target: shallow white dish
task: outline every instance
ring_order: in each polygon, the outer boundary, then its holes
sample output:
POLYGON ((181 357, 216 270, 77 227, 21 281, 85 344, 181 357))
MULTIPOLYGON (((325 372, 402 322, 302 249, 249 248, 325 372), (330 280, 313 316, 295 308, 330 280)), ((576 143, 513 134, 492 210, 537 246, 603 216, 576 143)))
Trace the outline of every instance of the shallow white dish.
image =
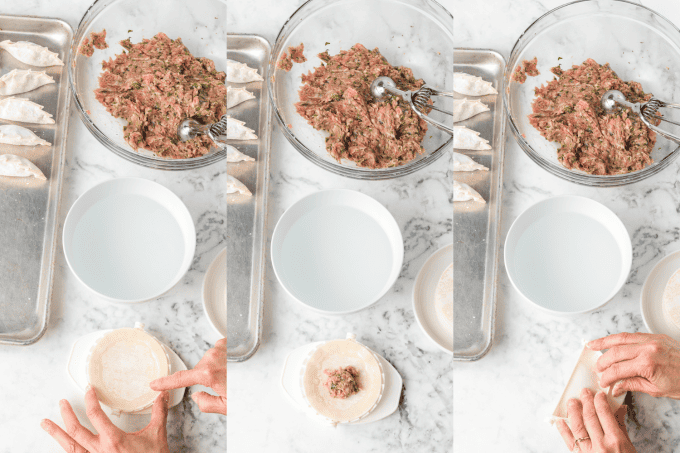
POLYGON ((322 313, 338 315, 356 312, 373 304, 385 294, 398 278, 403 261, 403 239, 398 225, 387 209, 374 199, 359 192, 341 189, 316 192, 294 203, 280 218, 273 233, 271 245, 272 265, 278 280, 290 296, 312 310, 322 313))
POLYGON ((438 282, 442 274, 453 261, 453 243, 441 248, 432 254, 422 266, 415 280, 413 292, 413 306, 416 319, 424 333, 443 351, 453 354, 453 329, 448 331, 442 327, 439 321, 435 307, 435 293, 438 282))
POLYGON ((190 267, 195 252, 196 238, 194 223, 186 207, 174 193, 160 184, 148 180, 136 178, 121 178, 106 181, 92 187, 77 199, 70 209, 64 223, 63 238, 64 253, 69 267, 80 282, 103 299, 114 302, 135 303, 156 299, 177 284, 190 267))
POLYGON ((665 334, 679 341, 680 341, 680 331, 675 327, 671 321, 664 316, 662 305, 662 298, 664 290, 670 278, 680 267, 680 251, 676 251, 664 257, 655 265, 646 279, 643 285, 641 293, 641 309, 643 320, 648 331, 654 334, 665 334))
MULTIPOLYGON (((87 368, 88 368, 88 357, 92 348, 98 340, 108 333, 115 329, 108 329, 106 330, 96 331, 81 337, 74 342, 67 366, 67 372, 73 383, 84 395, 89 384, 87 368)), ((179 356, 169 347, 159 341, 166 353, 169 360, 170 369, 168 374, 172 374, 178 371, 187 370, 186 366, 179 356)), ((173 407, 181 402, 185 392, 185 388, 170 390, 170 397, 168 407, 173 407)), ((121 417, 150 414, 153 409, 150 407, 137 412, 125 413, 118 413, 103 405, 106 409, 107 413, 121 417)))
POLYGON ((214 330, 223 337, 227 337, 227 308, 226 303, 227 299, 226 288, 226 253, 227 251, 226 246, 216 257, 210 265, 205 275, 202 290, 203 307, 210 323, 214 330))
POLYGON ((627 230, 619 218, 605 206, 588 198, 576 196, 558 196, 541 201, 526 209, 513 223, 506 238, 504 256, 506 270, 512 284, 519 293, 537 307, 552 314, 563 315, 583 314, 596 310, 611 300, 624 284, 630 272, 632 261, 632 246, 627 230))
MULTIPOLYGON (((329 424, 327 419, 318 415, 309 405, 300 384, 300 377, 304 370, 305 361, 323 342, 315 342, 296 349, 289 354, 284 364, 281 383, 285 394, 289 397, 291 401, 308 415, 322 423, 329 424)), ((364 417, 355 421, 338 425, 352 425, 370 423, 383 419, 395 412, 399 405, 403 381, 399 373, 390 363, 377 353, 371 351, 379 360, 382 367, 384 379, 384 387, 382 396, 374 409, 364 417)))

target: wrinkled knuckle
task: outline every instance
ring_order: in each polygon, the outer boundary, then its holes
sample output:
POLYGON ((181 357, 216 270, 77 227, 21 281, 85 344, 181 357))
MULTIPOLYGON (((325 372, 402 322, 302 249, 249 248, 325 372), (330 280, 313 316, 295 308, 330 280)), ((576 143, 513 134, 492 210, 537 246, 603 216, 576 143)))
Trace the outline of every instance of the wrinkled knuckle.
POLYGON ((652 342, 651 344, 650 342, 649 350, 651 354, 659 354, 663 352, 663 348, 662 345, 656 342, 652 342))
POLYGON ((92 420, 98 418, 99 414, 99 412, 93 407, 88 407, 86 410, 86 414, 89 419, 92 420))
POLYGON ((66 452, 69 453, 78 453, 79 449, 79 445, 75 442, 76 441, 70 440, 66 447, 66 452))
POLYGON ((67 426, 66 432, 70 437, 75 438, 79 437, 80 433, 82 432, 82 428, 80 426, 76 425, 70 425, 72 426, 67 426))

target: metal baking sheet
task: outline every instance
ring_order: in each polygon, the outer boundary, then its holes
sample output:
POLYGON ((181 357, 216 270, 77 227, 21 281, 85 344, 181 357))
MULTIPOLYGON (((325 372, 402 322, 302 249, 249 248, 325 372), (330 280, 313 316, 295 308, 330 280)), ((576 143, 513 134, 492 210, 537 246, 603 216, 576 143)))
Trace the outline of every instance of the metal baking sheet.
POLYGON ((506 61, 498 52, 492 50, 459 48, 454 50, 454 70, 471 74, 492 82, 499 94, 476 98, 488 105, 491 110, 456 125, 463 125, 480 133, 492 146, 492 150, 482 151, 456 150, 471 157, 477 162, 489 168, 489 172, 454 172, 454 180, 469 184, 483 196, 487 203, 463 202, 454 202, 454 360, 473 361, 482 358, 490 349, 493 341, 497 291, 497 270, 500 257, 499 244, 505 132, 505 116, 502 106, 503 75, 506 61))
POLYGON ((65 65, 37 68, 20 62, 4 51, 0 51, 0 76, 14 69, 45 70, 56 82, 19 95, 43 106, 44 110, 52 114, 56 124, 40 125, 28 123, 14 123, 2 120, 0 124, 18 124, 31 130, 42 138, 50 142, 53 146, 20 146, 0 144, 0 154, 15 154, 26 158, 36 164, 47 177, 47 182, 32 178, 20 178, 0 177, 0 344, 29 345, 39 340, 47 328, 58 230, 58 216, 63 170, 70 98, 67 77, 69 50, 73 35, 73 29, 63 20, 41 17, 0 15, 0 40, 28 41, 47 47, 58 55, 65 65))
MULTIPOLYGON (((246 122, 246 126, 256 131, 258 140, 228 142, 247 155, 254 158, 255 162, 227 163, 227 171, 246 185, 252 193, 253 197, 237 194, 227 194, 227 360, 234 362, 245 361, 253 355, 259 346, 262 322, 267 233, 266 223, 270 141, 272 124, 270 106, 267 96, 267 86, 265 82, 253 82, 246 84, 228 84, 238 87, 245 86, 256 98, 229 109, 228 114, 232 117, 246 122)), ((227 34, 227 58, 244 63, 258 71, 265 81, 269 78, 268 69, 271 47, 267 40, 257 35, 227 34)))

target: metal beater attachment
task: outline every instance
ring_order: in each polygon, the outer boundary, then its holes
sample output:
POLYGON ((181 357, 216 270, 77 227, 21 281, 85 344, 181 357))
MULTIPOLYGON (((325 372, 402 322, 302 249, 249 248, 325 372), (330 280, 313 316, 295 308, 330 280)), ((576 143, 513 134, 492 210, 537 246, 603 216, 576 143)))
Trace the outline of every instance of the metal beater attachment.
POLYGON ((453 112, 449 112, 441 109, 429 103, 432 96, 440 96, 453 98, 453 92, 443 92, 431 87, 424 85, 416 91, 402 91, 397 88, 395 83, 390 77, 382 76, 375 79, 372 83, 370 89, 372 95, 379 101, 384 99, 390 94, 398 96, 410 104, 411 108, 417 115, 428 123, 453 136, 453 128, 437 121, 429 117, 426 112, 431 109, 453 116, 453 112))
POLYGON ((646 126, 660 135, 676 143, 680 144, 680 136, 675 135, 661 129, 654 124, 662 121, 679 126, 680 123, 667 119, 658 113, 659 108, 673 108, 680 109, 680 104, 673 104, 664 102, 655 98, 653 98, 644 103, 632 103, 628 102, 623 94, 617 90, 610 90, 605 92, 601 100, 601 104, 605 111, 609 113, 616 111, 616 104, 620 104, 629 108, 639 116, 646 126))
POLYGON ((225 113, 217 123, 204 125, 200 123, 192 118, 188 118, 181 121, 178 127, 178 134, 180 141, 184 142, 193 138, 201 134, 206 134, 218 148, 224 148, 227 143, 216 138, 220 136, 226 136, 227 126, 227 116, 225 113))

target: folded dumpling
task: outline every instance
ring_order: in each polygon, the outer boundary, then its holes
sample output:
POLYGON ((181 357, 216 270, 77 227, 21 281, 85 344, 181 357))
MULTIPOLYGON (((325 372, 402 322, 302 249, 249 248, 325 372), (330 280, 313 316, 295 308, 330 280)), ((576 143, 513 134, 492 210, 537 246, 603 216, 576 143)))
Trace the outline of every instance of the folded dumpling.
POLYGON ((479 132, 474 131, 463 126, 454 126, 454 149, 479 150, 487 150, 492 148, 488 145, 488 140, 479 137, 479 132))
POLYGON ((0 95, 12 95, 27 92, 35 89, 47 84, 55 83, 54 79, 45 73, 46 72, 15 69, 0 77, 0 95))
POLYGON ((490 110, 487 105, 478 100, 458 99, 453 100, 453 123, 462 121, 472 117, 480 113, 485 112, 490 110))
POLYGON ((488 168, 482 165, 475 162, 470 157, 460 153, 454 152, 453 155, 454 160, 453 163, 453 171, 474 171, 479 170, 484 171, 488 171, 488 168))
POLYGON ((52 119, 52 115, 44 111, 42 106, 27 99, 14 97, 8 97, 0 100, 0 119, 22 122, 45 124, 53 124, 56 122, 52 119))
POLYGON ((453 182, 454 188, 454 202, 474 201, 482 203, 486 203, 480 194, 467 184, 458 182, 454 180, 453 182))
POLYGON ((228 85, 227 90, 227 109, 231 108, 247 100, 255 98, 254 94, 248 91, 244 88, 234 88, 228 85))
POLYGON ((48 48, 26 41, 13 42, 9 40, 0 41, 0 48, 4 49, 12 55, 13 57, 22 62, 30 65, 44 67, 64 64, 56 52, 51 52, 48 48))
POLYGON ((227 59, 227 82, 242 83, 246 83, 256 81, 262 81, 264 80, 258 73, 256 69, 248 67, 246 64, 227 59))
POLYGON ((599 375, 597 371, 596 363, 599 357, 603 355, 600 351, 594 351, 584 346, 580 354, 575 367, 567 382, 566 386, 558 403, 552 415, 546 420, 552 424, 561 419, 568 420, 567 407, 569 399, 573 398, 580 399, 580 395, 583 388, 588 388, 595 392, 601 391, 605 394, 611 410, 613 414, 619 409, 623 402, 627 392, 623 392, 619 397, 613 397, 613 385, 606 388, 599 387, 599 375))
POLYGON ((256 160, 244 154, 239 151, 231 145, 226 144, 227 152, 227 162, 253 161, 256 160))
POLYGON ((454 91, 465 95, 476 96, 491 94, 497 94, 497 91, 493 87, 491 82, 485 81, 481 78, 460 72, 454 72, 454 78, 453 87, 454 91))
POLYGON ((234 177, 230 175, 227 175, 227 194, 239 193, 245 195, 251 196, 252 194, 248 188, 244 184, 234 177))
POLYGON ((39 137, 30 130, 26 128, 16 125, 0 125, 0 143, 15 145, 31 146, 42 145, 50 146, 51 144, 47 141, 39 137))
POLYGON ((28 160, 22 157, 10 154, 0 155, 0 176, 21 177, 34 177, 41 180, 45 180, 47 179, 40 169, 28 160))
POLYGON ((252 129, 245 127, 245 122, 243 122, 227 116, 227 134, 226 138, 236 140, 254 140, 258 138, 252 129))

